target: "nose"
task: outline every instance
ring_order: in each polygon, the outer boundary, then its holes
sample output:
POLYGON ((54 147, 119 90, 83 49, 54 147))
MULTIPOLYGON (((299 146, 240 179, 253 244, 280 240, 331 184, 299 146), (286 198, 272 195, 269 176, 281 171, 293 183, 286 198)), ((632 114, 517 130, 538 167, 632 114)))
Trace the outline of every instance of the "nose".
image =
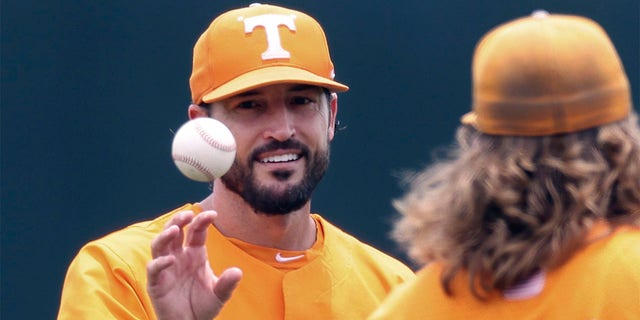
POLYGON ((283 105, 283 106, 276 108, 270 112, 270 116, 267 120, 267 129, 264 133, 264 137, 268 139, 274 139, 280 141, 285 141, 289 139, 295 135, 295 127, 294 123, 295 117, 287 107, 283 105))

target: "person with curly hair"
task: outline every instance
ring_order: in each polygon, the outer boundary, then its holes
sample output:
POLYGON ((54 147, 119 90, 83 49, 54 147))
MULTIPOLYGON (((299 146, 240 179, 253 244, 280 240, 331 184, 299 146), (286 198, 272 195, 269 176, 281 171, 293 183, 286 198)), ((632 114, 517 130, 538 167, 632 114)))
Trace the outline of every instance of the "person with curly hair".
POLYGON ((637 116, 632 107, 630 85, 614 45, 600 25, 586 17, 536 11, 530 16, 509 21, 488 32, 477 45, 472 65, 473 111, 463 116, 451 153, 420 171, 406 176, 408 191, 393 203, 400 215, 394 225, 392 236, 422 268, 417 278, 395 289, 369 319, 640 319, 640 132, 637 116))

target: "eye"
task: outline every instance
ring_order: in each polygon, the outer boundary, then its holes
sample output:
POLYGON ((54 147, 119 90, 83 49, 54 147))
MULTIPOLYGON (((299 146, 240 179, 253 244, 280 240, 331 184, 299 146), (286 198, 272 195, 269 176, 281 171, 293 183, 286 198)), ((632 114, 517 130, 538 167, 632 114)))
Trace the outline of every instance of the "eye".
POLYGON ((248 101, 243 101, 236 104, 235 107, 236 109, 249 110, 256 109, 260 107, 260 104, 254 100, 246 100, 248 101))
POLYGON ((307 97, 301 96, 297 96, 299 97, 294 97, 292 98, 290 103, 293 105, 305 105, 313 103, 315 101, 307 97))

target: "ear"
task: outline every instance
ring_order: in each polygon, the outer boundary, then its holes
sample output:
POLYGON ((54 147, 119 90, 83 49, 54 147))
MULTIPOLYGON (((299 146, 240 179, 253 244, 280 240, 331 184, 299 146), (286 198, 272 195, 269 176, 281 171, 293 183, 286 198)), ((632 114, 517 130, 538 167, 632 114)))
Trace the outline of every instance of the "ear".
POLYGON ((332 91, 329 103, 330 107, 329 112, 330 110, 329 121, 329 130, 328 135, 330 142, 334 137, 335 135, 336 123, 338 108, 338 97, 336 93, 332 91))
POLYGON ((194 119, 200 117, 209 117, 208 110, 198 105, 194 104, 190 104, 188 108, 188 115, 189 119, 194 119))

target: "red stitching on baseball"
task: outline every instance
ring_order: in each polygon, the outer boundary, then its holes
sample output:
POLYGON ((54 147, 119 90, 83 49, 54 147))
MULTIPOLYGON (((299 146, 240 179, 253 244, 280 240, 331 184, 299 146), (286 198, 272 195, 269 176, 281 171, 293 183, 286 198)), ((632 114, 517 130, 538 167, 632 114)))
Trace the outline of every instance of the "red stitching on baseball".
POLYGON ((235 150, 236 149, 235 140, 231 143, 230 144, 226 144, 222 143, 211 136, 204 130, 200 124, 196 124, 196 130, 201 137, 206 143, 215 148, 226 152, 231 152, 235 150))
POLYGON ((208 171, 207 167, 195 159, 186 155, 174 154, 172 156, 174 160, 174 161, 178 161, 183 162, 191 166, 196 169, 201 173, 203 174, 211 181, 215 180, 215 176, 208 171))

